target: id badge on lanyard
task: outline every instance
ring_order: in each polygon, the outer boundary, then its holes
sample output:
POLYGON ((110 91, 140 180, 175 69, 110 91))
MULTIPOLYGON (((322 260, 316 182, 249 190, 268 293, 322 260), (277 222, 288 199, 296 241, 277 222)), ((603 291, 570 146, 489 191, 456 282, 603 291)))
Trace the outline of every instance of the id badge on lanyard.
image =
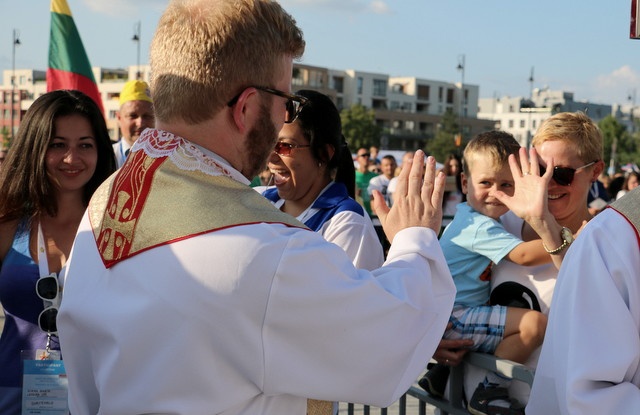
POLYGON ((60 352, 53 350, 47 351, 43 349, 34 351, 23 351, 22 415, 29 415, 43 414, 52 415, 69 415, 68 404, 68 383, 63 362, 60 358, 60 352))
MULTIPOLYGON (((22 351, 21 355, 23 366, 22 399, 22 415, 34 415, 38 414, 55 415, 69 415, 68 404, 68 382, 61 355, 59 350, 50 350, 51 333, 47 333, 48 337, 47 343, 44 349, 22 351)), ((40 277, 50 276, 43 234, 39 224, 38 229, 38 257, 40 277)), ((45 299, 45 308, 54 304, 47 304, 45 299)))

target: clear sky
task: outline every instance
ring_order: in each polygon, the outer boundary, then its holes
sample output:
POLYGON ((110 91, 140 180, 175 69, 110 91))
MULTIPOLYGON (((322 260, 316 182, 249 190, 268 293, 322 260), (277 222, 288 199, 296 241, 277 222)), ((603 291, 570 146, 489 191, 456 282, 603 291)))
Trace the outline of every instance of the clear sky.
MULTIPOLYGON (((631 0, 282 0, 281 4, 292 14, 305 33, 307 48, 302 63, 336 69, 354 69, 362 71, 453 82, 460 82, 463 74, 456 68, 463 54, 465 59, 464 83, 479 85, 481 97, 504 96, 528 96, 530 71, 534 68, 534 87, 574 92, 575 99, 608 104, 630 102, 627 97, 637 95, 636 103, 640 105, 640 40, 629 40, 631 0)), ((166 0, 68 0, 92 65, 116 68, 136 64, 136 43, 131 40, 136 22, 142 21, 141 62, 147 63, 148 46, 166 0)), ((12 29, 19 29, 21 45, 16 50, 16 68, 46 69, 50 26, 50 0, 0 0, 0 13, 3 23, 0 29, 0 70, 12 68, 12 29)))

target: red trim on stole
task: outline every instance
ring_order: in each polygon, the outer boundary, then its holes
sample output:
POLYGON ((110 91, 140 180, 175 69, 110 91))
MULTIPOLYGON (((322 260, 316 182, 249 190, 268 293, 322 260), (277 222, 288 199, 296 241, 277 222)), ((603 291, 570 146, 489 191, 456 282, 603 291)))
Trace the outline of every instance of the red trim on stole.
POLYGON ((107 268, 129 255, 137 221, 144 208, 145 202, 151 189, 151 185, 156 171, 163 164, 167 157, 163 157, 155 159, 147 157, 143 151, 137 151, 130 154, 127 161, 116 175, 110 194, 97 242, 98 249, 107 268), (111 253, 108 258, 106 256, 107 251, 111 253), (149 159, 151 163, 144 166, 149 159))
POLYGON ((632 221, 623 213, 618 210, 614 207, 610 205, 606 207, 609 208, 615 211, 619 214, 627 221, 634 231, 636 235, 637 240, 640 250, 640 234, 632 221))

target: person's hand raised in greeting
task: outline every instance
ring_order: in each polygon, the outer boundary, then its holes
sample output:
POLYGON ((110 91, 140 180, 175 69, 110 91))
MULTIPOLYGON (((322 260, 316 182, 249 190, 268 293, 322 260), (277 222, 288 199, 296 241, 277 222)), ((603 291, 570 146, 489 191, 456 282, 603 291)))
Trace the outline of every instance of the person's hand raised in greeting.
POLYGON ((509 164, 513 177, 515 187, 513 196, 510 196, 500 190, 493 191, 490 195, 496 198, 518 216, 523 219, 534 227, 537 221, 553 219, 548 209, 548 185, 553 173, 553 160, 550 161, 546 168, 544 175, 540 176, 540 167, 537 153, 535 148, 531 148, 528 156, 526 148, 520 148, 519 153, 519 163, 514 154, 509 156, 509 164))
POLYGON ((389 241, 393 241, 394 236, 402 229, 419 226, 431 228, 437 235, 440 230, 442 218, 442 202, 445 184, 445 176, 441 173, 436 173, 436 163, 433 157, 427 157, 425 170, 424 151, 417 150, 411 163, 403 163, 402 170, 398 178, 397 188, 394 194, 394 203, 391 209, 386 205, 383 195, 378 191, 374 191, 372 205, 381 223, 389 241))

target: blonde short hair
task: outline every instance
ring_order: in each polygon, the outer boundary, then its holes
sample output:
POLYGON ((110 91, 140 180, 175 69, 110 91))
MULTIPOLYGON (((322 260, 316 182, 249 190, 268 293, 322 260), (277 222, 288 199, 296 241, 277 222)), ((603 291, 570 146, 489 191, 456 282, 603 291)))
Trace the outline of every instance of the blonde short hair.
POLYGON ((263 0, 172 0, 160 20, 150 48, 151 86, 157 119, 164 121, 181 120, 196 123, 209 119, 243 89, 252 85, 273 87, 273 82, 282 75, 282 56, 300 57, 304 51, 305 44, 301 30, 297 27, 294 19, 275 1, 263 0))
POLYGON ((473 160, 479 157, 490 158, 494 169, 499 171, 504 166, 508 164, 508 158, 510 154, 514 154, 517 158, 520 145, 509 132, 495 130, 479 134, 470 141, 466 146, 463 155, 463 171, 467 177, 470 177, 470 166, 473 160))
POLYGON ((561 141, 567 143, 576 153, 581 160, 586 163, 593 161, 598 161, 603 159, 603 139, 601 131, 595 123, 584 112, 563 112, 556 114, 542 122, 535 135, 532 141, 533 147, 536 147, 547 141, 561 141))

